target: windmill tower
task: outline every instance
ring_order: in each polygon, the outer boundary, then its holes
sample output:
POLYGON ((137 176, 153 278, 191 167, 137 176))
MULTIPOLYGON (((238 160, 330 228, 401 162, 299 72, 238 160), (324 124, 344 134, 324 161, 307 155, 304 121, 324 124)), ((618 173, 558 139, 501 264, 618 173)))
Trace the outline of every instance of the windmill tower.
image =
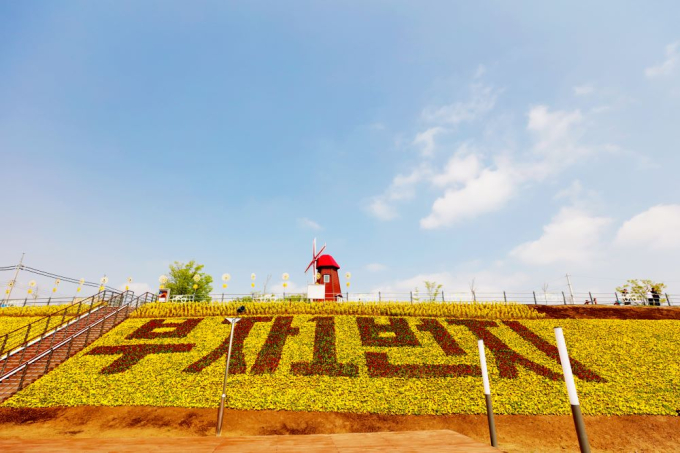
MULTIPOLYGON (((326 248, 325 244, 317 253, 316 248, 316 239, 313 240, 313 251, 312 260, 305 271, 306 274, 312 267, 315 284, 308 287, 308 294, 311 294, 310 289, 315 286, 321 290, 323 285, 323 299, 332 301, 342 297, 341 288, 338 273, 340 267, 331 255, 326 254, 322 255, 326 248)), ((321 299, 322 297, 311 297, 309 298, 321 299)), ((321 296, 321 294, 315 294, 315 296, 321 296)))

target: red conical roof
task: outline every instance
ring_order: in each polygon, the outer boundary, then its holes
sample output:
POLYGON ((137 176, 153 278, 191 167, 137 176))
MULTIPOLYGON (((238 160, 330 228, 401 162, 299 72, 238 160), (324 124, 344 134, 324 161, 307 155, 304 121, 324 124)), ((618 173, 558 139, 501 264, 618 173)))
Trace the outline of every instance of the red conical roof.
POLYGON ((340 267, 331 255, 323 255, 318 258, 316 265, 317 268, 326 267, 332 267, 336 269, 340 269, 340 267))

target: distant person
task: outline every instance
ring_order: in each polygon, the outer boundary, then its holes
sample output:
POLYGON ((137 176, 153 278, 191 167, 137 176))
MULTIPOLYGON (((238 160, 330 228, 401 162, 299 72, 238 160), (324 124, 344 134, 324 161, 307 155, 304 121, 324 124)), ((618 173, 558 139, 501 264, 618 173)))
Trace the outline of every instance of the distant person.
POLYGON ((653 305, 654 303, 652 291, 648 290, 646 293, 646 297, 649 305, 653 305))
POLYGON ((660 306, 660 295, 659 291, 657 287, 654 287, 652 290, 652 297, 653 305, 656 306, 660 306))
POLYGON ((597 299, 595 298, 594 297, 592 303, 596 305, 597 303, 597 299))
POLYGON ((631 304, 631 300, 628 289, 626 289, 624 288, 622 292, 622 300, 624 305, 629 305, 631 304))

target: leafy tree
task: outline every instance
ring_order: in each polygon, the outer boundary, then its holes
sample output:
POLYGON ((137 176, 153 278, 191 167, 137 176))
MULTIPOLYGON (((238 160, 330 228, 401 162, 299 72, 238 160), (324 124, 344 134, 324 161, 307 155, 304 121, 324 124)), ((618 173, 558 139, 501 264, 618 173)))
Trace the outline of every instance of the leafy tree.
POLYGON ((170 267, 168 281, 166 286, 170 291, 170 296, 185 295, 194 296, 194 300, 210 300, 209 295, 212 290, 211 284, 213 280, 211 276, 201 271, 204 267, 191 260, 187 264, 175 261, 170 267), (201 278, 196 281, 193 278, 197 275, 201 278), (198 288, 193 288, 195 284, 198 288))
MULTIPOLYGON (((663 294, 666 284, 659 282, 653 282, 652 280, 644 279, 629 279, 625 285, 616 288, 616 291, 620 293, 627 293, 629 299, 635 303, 640 304, 638 303, 647 304, 648 302, 648 293, 654 290, 659 294, 663 294)), ((660 302, 665 302, 665 298, 660 298, 660 302)))
POLYGON ((431 301, 436 301, 437 297, 441 290, 443 286, 442 284, 438 284, 434 281, 424 281, 424 283, 426 287, 426 291, 428 295, 428 300, 431 301))

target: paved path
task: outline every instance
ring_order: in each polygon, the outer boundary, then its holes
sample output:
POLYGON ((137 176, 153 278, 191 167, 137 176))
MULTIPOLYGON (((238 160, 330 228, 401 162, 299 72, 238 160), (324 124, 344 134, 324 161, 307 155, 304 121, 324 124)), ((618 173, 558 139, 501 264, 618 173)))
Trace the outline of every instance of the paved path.
POLYGON ((177 453, 200 452, 218 452, 317 453, 404 452, 491 453, 498 453, 498 450, 450 430, 412 431, 348 434, 277 436, 170 438, 103 438, 89 439, 85 438, 51 439, 0 439, 0 451, 17 453, 24 452, 46 452, 63 453, 75 451, 132 453, 143 452, 177 453))

